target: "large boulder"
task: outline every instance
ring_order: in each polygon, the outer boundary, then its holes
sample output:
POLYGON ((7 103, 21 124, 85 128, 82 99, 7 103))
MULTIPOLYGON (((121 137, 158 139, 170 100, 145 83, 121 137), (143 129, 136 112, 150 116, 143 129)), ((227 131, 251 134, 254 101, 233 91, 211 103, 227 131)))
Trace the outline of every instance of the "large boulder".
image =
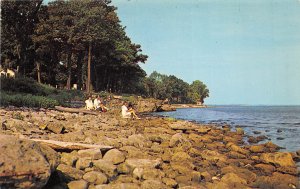
POLYGON ((0 159, 0 186, 10 188, 42 188, 47 182, 51 174, 57 166, 59 161, 59 155, 52 149, 50 147, 44 146, 32 141, 23 139, 19 139, 15 137, 6 135, 0 135, 0 150, 1 154, 0 159))
POLYGON ((98 169, 103 172, 110 177, 114 177, 118 174, 117 170, 117 166, 115 165, 110 161, 105 160, 101 159, 99 160, 97 160, 93 162, 95 167, 97 168, 95 169, 98 169))
POLYGON ((294 162, 291 154, 287 152, 277 152, 273 153, 263 153, 260 157, 261 160, 266 163, 270 163, 278 166, 290 166, 294 167, 295 166, 295 162, 294 162))
POLYGON ((107 151, 103 158, 105 160, 111 161, 114 164, 119 164, 124 162, 125 160, 125 155, 120 151, 116 149, 111 149, 113 150, 109 150, 108 153, 107 151))
POLYGON ((83 177, 83 179, 89 182, 89 183, 100 184, 106 184, 108 180, 105 174, 101 172, 93 171, 89 171, 91 172, 87 172, 83 177))

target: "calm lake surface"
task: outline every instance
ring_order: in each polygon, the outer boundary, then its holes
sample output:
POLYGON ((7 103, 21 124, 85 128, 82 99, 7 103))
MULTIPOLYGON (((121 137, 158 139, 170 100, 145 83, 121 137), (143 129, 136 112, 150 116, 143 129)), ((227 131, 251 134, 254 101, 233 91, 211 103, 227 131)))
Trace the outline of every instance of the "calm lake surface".
POLYGON ((272 142, 284 148, 288 151, 295 151, 300 150, 300 106, 217 106, 209 108, 194 108, 176 109, 178 111, 157 113, 157 114, 174 118, 195 121, 199 123, 212 123, 220 125, 229 124, 234 127, 237 126, 241 127, 245 130, 246 134, 254 136, 263 135, 267 136, 272 142), (254 134, 254 131, 262 132, 259 134, 254 134))

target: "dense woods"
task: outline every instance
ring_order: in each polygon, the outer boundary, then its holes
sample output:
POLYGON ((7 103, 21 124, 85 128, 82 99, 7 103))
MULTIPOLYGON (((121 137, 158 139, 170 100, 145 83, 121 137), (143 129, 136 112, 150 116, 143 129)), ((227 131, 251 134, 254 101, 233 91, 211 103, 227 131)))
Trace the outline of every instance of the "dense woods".
POLYGON ((105 91, 117 93, 131 93, 161 99, 168 99, 173 102, 187 103, 196 102, 204 103, 204 98, 208 97, 209 92, 206 86, 201 81, 196 81, 190 85, 182 80, 172 75, 168 76, 154 72, 148 77, 146 77, 146 72, 140 67, 139 63, 145 63, 148 56, 142 53, 141 45, 133 43, 127 35, 116 13, 116 9, 109 0, 73 0, 65 1, 61 0, 53 1, 46 5, 40 0, 23 1, 11 0, 1 2, 1 64, 2 68, 8 68, 17 69, 20 75, 33 78, 40 83, 48 84, 62 88, 71 89, 75 83, 77 88, 85 90, 89 93, 92 91, 105 91))

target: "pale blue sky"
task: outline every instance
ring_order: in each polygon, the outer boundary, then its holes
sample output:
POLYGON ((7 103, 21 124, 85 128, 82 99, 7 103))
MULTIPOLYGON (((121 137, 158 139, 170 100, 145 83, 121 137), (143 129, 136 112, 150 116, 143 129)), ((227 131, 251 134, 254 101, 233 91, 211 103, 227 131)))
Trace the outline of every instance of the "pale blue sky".
POLYGON ((149 55, 149 59, 143 67, 149 75, 154 70, 164 74, 172 74, 190 83, 194 80, 198 79, 206 83, 210 91, 210 97, 206 100, 206 104, 243 104, 256 105, 260 104, 267 105, 300 105, 300 0, 230 0, 226 1, 204 0, 113 0, 113 4, 118 7, 118 14, 129 36, 133 42, 141 44, 144 53, 149 55))

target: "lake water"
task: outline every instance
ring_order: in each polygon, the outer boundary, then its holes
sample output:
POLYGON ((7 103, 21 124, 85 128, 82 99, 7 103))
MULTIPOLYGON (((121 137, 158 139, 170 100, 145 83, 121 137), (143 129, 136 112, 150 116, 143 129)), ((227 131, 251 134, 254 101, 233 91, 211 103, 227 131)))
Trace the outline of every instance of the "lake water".
POLYGON ((254 136, 263 135, 267 136, 272 142, 284 148, 288 151, 295 151, 300 150, 300 106, 217 106, 209 108, 193 108, 177 109, 177 111, 171 112, 162 112, 157 114, 174 118, 195 121, 199 123, 211 123, 219 125, 229 124, 234 127, 239 126, 244 129, 246 134, 254 136), (259 134, 254 134, 253 131, 257 131, 262 132, 259 134))

